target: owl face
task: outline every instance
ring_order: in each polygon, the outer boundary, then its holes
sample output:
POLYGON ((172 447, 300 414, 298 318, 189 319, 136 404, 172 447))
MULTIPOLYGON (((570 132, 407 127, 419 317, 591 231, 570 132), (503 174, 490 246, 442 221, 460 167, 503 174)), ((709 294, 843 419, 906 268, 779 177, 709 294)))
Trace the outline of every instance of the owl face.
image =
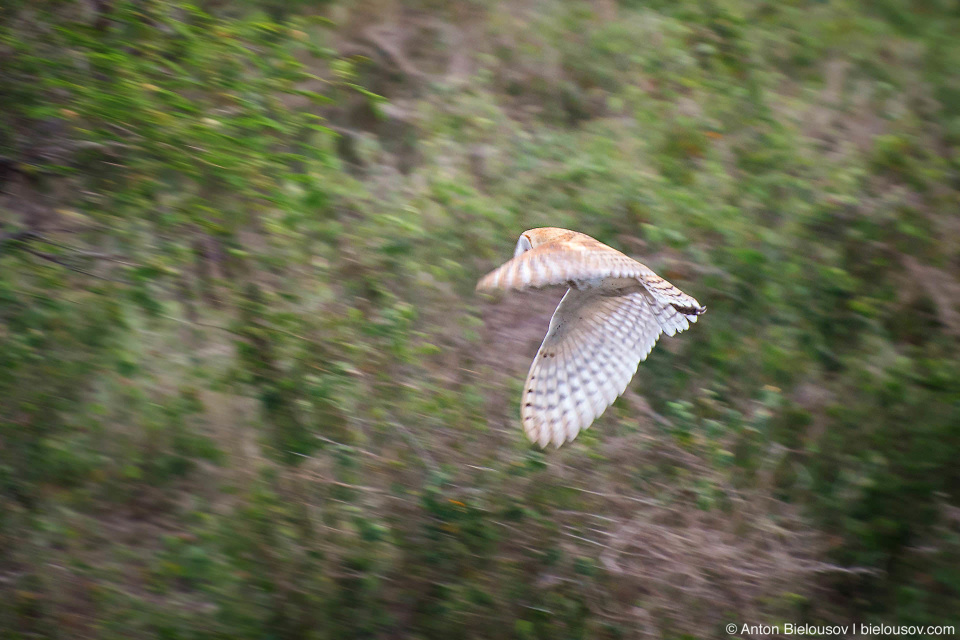
POLYGON ((523 233, 519 238, 515 250, 514 254, 514 258, 533 248, 527 233, 523 233))
POLYGON ((529 250, 543 244, 554 242, 569 240, 579 234, 565 229, 550 227, 543 227, 529 230, 525 232, 520 236, 515 251, 514 258, 529 250))

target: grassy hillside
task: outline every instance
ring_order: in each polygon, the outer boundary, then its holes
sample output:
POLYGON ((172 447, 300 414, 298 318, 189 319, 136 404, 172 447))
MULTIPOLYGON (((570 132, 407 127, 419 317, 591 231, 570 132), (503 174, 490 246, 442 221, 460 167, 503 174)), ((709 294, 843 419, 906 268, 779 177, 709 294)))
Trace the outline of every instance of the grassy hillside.
POLYGON ((960 104, 960 4, 954 1, 539 1, 147 2, 7 2, 0 10, 0 440, 0 636, 15 638, 728 638, 725 624, 839 623, 960 624, 960 104), (620 400, 572 445, 541 451, 527 442, 518 424, 520 385, 562 291, 490 297, 473 292, 477 278, 510 256, 519 232, 544 225, 578 229, 639 258, 710 309, 687 333, 661 341, 620 400))

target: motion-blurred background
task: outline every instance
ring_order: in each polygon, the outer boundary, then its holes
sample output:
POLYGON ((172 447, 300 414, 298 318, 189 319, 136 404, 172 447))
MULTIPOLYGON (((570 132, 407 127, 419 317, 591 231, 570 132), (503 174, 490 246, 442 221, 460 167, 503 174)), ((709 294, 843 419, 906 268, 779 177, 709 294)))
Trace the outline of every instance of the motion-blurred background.
POLYGON ((960 624, 960 4, 955 0, 791 1, 673 0, 41 1, 6 0, 0 9, 0 632, 3 638, 470 638, 728 638, 725 625, 803 623, 960 624), (701 321, 677 339, 664 338, 616 405, 572 445, 542 452, 528 443, 518 425, 519 387, 561 292, 493 297, 474 294, 476 278, 509 257, 521 231, 548 224, 583 231, 647 263, 710 308, 701 321))

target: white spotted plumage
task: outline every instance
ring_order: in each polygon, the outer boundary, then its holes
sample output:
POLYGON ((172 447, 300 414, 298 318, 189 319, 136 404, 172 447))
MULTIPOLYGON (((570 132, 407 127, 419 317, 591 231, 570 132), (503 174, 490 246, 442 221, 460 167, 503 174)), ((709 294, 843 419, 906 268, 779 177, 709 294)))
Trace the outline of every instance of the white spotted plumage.
POLYGON ((521 418, 526 436, 543 447, 552 442, 556 447, 575 438, 580 431, 589 427, 625 390, 641 361, 645 360, 662 333, 672 336, 688 328, 706 308, 640 263, 586 235, 564 229, 542 228, 524 232, 518 242, 514 258, 481 279, 477 289, 522 289, 558 286, 569 287, 550 321, 549 328, 529 371, 521 398, 521 418))

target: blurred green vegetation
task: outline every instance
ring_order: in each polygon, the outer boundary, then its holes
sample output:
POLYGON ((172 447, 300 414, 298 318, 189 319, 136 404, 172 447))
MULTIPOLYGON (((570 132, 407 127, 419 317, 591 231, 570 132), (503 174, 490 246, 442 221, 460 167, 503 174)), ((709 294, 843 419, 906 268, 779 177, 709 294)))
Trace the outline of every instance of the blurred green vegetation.
POLYGON ((480 2, 59 1, 11 1, 0 9, 0 635, 12 638, 542 638, 725 637, 726 622, 960 624, 960 160, 960 2, 949 0, 480 2), (518 388, 557 298, 551 294, 485 298, 472 291, 477 278, 507 257, 520 231, 546 225, 576 228, 643 260, 710 308, 692 330, 659 344, 623 397, 592 429, 559 451, 532 448, 517 425, 518 388))

